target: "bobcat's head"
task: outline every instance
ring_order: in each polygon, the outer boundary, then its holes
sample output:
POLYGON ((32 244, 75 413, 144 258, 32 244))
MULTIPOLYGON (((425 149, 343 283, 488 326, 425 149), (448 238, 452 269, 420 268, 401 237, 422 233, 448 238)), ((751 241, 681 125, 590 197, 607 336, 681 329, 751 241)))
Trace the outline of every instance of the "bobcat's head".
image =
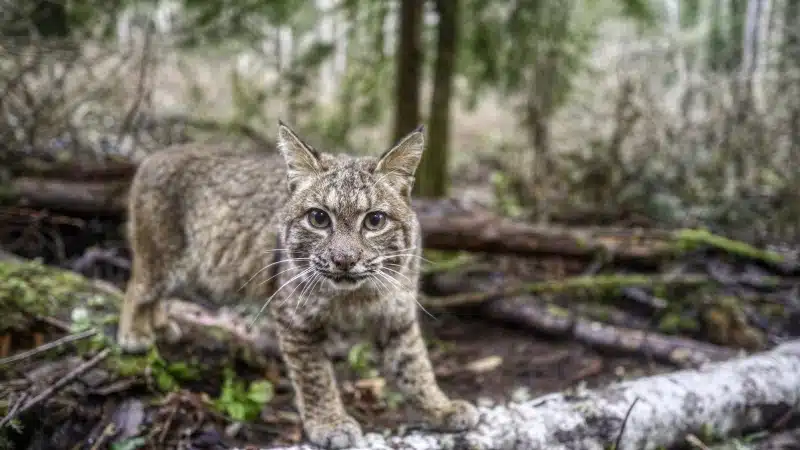
POLYGON ((424 138, 421 126, 379 157, 359 157, 321 153, 301 140, 289 127, 280 122, 278 136, 278 147, 287 165, 287 180, 290 197, 286 205, 284 228, 280 231, 282 246, 297 268, 296 275, 313 285, 317 280, 324 281, 336 289, 352 290, 366 283, 374 283, 376 289, 397 288, 407 279, 403 273, 408 264, 417 264, 416 258, 419 227, 416 216, 411 207, 410 196, 416 170, 423 152, 424 138))

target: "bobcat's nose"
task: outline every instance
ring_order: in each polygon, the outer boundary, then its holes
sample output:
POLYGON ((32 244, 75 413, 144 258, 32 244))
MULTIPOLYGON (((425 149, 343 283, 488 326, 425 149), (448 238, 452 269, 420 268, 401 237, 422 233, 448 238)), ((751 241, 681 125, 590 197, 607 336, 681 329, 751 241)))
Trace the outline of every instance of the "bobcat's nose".
POLYGON ((331 261, 337 269, 341 271, 346 272, 352 269, 358 261, 361 256, 354 252, 338 252, 331 255, 331 261))

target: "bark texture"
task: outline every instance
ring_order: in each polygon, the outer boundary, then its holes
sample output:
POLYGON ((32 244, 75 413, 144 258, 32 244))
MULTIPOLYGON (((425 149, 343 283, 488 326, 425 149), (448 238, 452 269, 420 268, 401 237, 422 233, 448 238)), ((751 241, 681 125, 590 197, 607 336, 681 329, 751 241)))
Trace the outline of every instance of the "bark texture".
POLYGON ((395 105, 394 130, 392 146, 401 139, 420 125, 419 113, 420 99, 420 85, 422 73, 422 56, 421 38, 423 22, 424 0, 402 0, 400 3, 396 66, 395 105))
MULTIPOLYGON (((567 449, 606 450, 616 442, 626 416, 628 416, 617 450, 648 450, 680 444, 690 434, 724 438, 764 428, 786 421, 787 416, 800 406, 800 341, 794 341, 757 355, 710 365, 698 370, 688 370, 617 383, 602 389, 554 393, 527 402, 480 409, 483 415, 478 428, 466 434, 440 434, 418 430, 402 436, 383 437, 377 434, 367 434, 364 449, 372 450, 397 449, 431 450, 437 449, 511 450, 567 449)), ((302 445, 279 448, 283 450, 313 450, 313 446, 302 445)))
POLYGON ((434 4, 439 18, 437 29, 437 51, 434 69, 433 91, 430 102, 429 117, 428 143, 417 171, 414 192, 416 196, 426 198, 438 198, 445 197, 448 191, 450 112, 456 66, 457 45, 458 41, 460 0, 436 0, 434 4))

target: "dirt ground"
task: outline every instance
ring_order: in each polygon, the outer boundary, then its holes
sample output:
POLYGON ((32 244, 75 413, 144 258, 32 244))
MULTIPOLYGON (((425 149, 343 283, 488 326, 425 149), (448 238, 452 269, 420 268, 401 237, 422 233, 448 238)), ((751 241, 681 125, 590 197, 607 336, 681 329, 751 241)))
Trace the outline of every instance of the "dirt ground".
MULTIPOLYGON (((478 317, 437 314, 435 320, 427 316, 421 318, 429 345, 430 353, 442 389, 450 395, 485 405, 525 399, 570 388, 585 382, 586 387, 598 387, 624 378, 644 376, 674 369, 665 365, 633 358, 602 355, 578 343, 544 339, 527 331, 493 324, 478 317)), ((421 417, 412 407, 403 403, 390 408, 385 400, 377 399, 375 394, 376 384, 373 379, 360 379, 348 362, 343 361, 337 364, 337 376, 348 411, 361 422, 366 431, 383 432, 389 429, 400 432, 422 426, 421 417)), ((296 443, 301 440, 301 430, 292 402, 293 394, 284 380, 278 383, 278 394, 261 415, 264 423, 278 427, 279 433, 265 433, 257 431, 258 427, 242 429, 236 439, 228 440, 243 445, 263 446, 296 443)))

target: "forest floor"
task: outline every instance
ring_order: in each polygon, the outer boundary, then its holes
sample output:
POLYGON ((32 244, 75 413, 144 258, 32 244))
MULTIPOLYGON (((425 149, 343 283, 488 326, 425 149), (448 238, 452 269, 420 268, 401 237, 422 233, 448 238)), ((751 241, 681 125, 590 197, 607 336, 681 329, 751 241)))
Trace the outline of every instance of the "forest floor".
MULTIPOLYGON (((187 360, 190 353, 193 367, 217 367, 205 372, 201 380, 185 381, 180 388, 167 395, 152 386, 146 377, 119 379, 99 368, 78 379, 79 388, 64 391, 51 401, 32 409, 22 419, 20 433, 12 436, 13 449, 130 449, 134 448, 187 449, 219 449, 250 446, 259 447, 300 443, 303 438, 299 418, 292 402, 293 396, 279 361, 274 359, 258 369, 243 363, 233 365, 238 380, 246 381, 273 380, 274 396, 253 421, 236 422, 217 412, 208 399, 220 398, 227 365, 219 367, 220 351, 165 347, 161 355, 168 363, 187 360), (133 436, 121 439, 115 433, 136 430, 133 436)), ((519 328, 488 323, 483 318, 443 313, 434 318, 421 317, 434 367, 443 390, 451 395, 484 405, 518 401, 584 384, 588 387, 599 387, 614 381, 673 370, 671 366, 639 358, 606 355, 575 342, 549 339, 519 328)), ((404 402, 393 402, 391 386, 384 386, 380 377, 352 360, 340 359, 336 364, 337 377, 347 410, 369 431, 380 432, 409 430, 421 422, 418 412, 404 402)), ((13 371, 21 378, 32 377, 41 381, 58 379, 71 372, 77 362, 63 366, 65 360, 39 357, 21 362, 13 371)), ((21 346, 30 347, 17 338, 21 346)), ((57 334, 46 338, 53 341, 57 334)))

